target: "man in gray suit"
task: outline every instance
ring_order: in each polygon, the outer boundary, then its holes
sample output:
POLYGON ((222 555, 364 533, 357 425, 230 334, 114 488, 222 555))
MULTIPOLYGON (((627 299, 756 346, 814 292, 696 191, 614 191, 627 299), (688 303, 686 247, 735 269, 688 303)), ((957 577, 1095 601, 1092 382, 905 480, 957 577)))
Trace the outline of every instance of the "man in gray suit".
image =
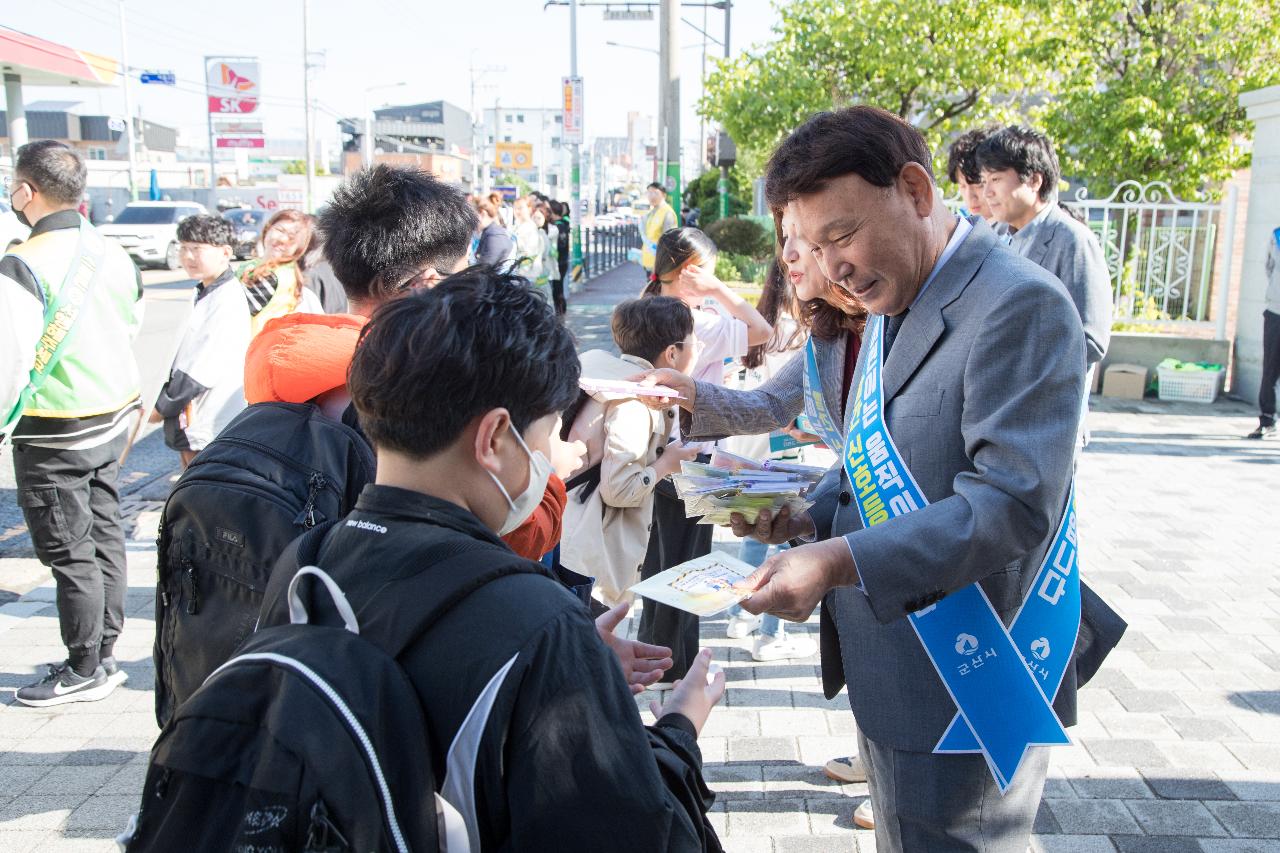
POLYGON ((1111 281, 1101 246, 1091 230, 1060 207, 1056 199, 1061 170, 1051 142, 1045 135, 1025 127, 1009 126, 989 136, 973 151, 982 177, 983 192, 995 220, 1007 224, 1011 249, 1054 274, 1066 287, 1080 315, 1085 333, 1089 367, 1103 360, 1109 343, 1113 311, 1111 281))
MULTIPOLYGON (((1042 268, 1006 249, 980 218, 961 219, 948 212, 934 183, 929 150, 920 134, 896 116, 873 107, 859 106, 815 116, 783 142, 768 165, 767 191, 771 205, 789 204, 827 277, 859 299, 882 325, 884 423, 928 504, 865 529, 857 510, 859 498, 844 470, 830 472, 811 511, 798 517, 762 515, 755 526, 735 518, 734 532, 767 541, 810 540, 770 559, 751 578, 755 593, 743 606, 800 622, 822 601, 823 683, 829 698, 847 681, 875 811, 878 851, 1025 853, 1049 763, 1046 747, 1031 747, 1003 797, 981 755, 932 753, 958 708, 906 618, 977 582, 1006 626, 1015 617, 1064 514, 1072 475, 1075 434, 1084 387, 1085 343, 1079 317, 1064 286, 1042 268)), ((1054 707, 1064 725, 1074 723, 1075 674, 1068 666, 1054 707)), ((855 376, 862 376, 868 359, 882 357, 868 345, 859 353, 855 376)), ((857 407, 850 405, 843 429, 850 431, 857 407)))

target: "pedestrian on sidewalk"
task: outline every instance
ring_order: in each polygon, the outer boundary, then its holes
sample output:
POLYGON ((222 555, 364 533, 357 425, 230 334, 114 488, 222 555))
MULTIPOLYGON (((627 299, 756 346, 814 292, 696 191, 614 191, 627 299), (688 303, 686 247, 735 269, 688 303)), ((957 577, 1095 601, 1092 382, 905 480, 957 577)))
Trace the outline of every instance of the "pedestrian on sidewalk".
POLYGON ((479 241, 475 250, 475 262, 497 268, 511 257, 514 247, 510 234, 501 222, 499 212, 491 200, 478 200, 473 203, 478 219, 477 230, 479 241))
POLYGON ((651 207, 643 219, 642 228, 643 246, 641 256, 641 262, 646 272, 650 274, 654 272, 658 241, 663 234, 679 226, 675 211, 668 201, 666 191, 660 183, 652 182, 646 189, 646 197, 651 207))
MULTIPOLYGON (((718 386, 726 381, 726 362, 746 355, 749 347, 767 342, 773 329, 754 307, 716 278, 714 270, 718 249, 708 236, 696 228, 678 228, 668 231, 658 239, 653 275, 643 295, 676 297, 691 309, 694 317, 694 334, 702 348, 692 370, 693 377, 718 386), (715 307, 706 304, 711 299, 715 307)), ((660 481, 655 492, 653 528, 641 573, 643 580, 711 551, 712 528, 686 516, 684 504, 669 479, 660 481)), ((699 647, 699 621, 697 615, 649 600, 643 608, 638 634, 639 641, 672 648, 674 664, 656 688, 667 689, 685 675, 699 647)), ((712 442, 700 446, 699 461, 709 461, 712 442)), ((672 420, 671 439, 680 440, 679 427, 672 420)))
POLYGON ((1258 396, 1259 408, 1259 426, 1246 437, 1253 440, 1275 438, 1277 434, 1276 417, 1276 390, 1280 377, 1280 228, 1276 228, 1272 234, 1266 262, 1267 286, 1265 293, 1265 308, 1263 314, 1263 327, 1262 378, 1258 396))
POLYGON ((298 210, 282 209, 268 219, 262 233, 263 256, 246 262, 238 271, 238 276, 244 286, 250 307, 253 334, 257 334, 272 319, 295 312, 324 313, 324 308, 317 294, 305 285, 305 275, 301 264, 311 245, 315 227, 315 218, 298 210))
MULTIPOLYGON (((719 851, 721 847, 706 814, 714 799, 703 779, 697 736, 724 690, 724 674, 709 676, 710 650, 699 656, 691 675, 656 712, 655 725, 643 727, 625 675, 583 607, 543 566, 513 554, 499 539, 536 512, 551 467, 547 457, 559 413, 576 398, 579 367, 572 336, 524 280, 481 267, 453 276, 429 291, 417 291, 380 307, 368 324, 350 369, 349 387, 362 423, 379 453, 377 482, 366 487, 355 510, 318 543, 318 564, 347 594, 360 619, 393 625, 420 602, 394 594, 421 571, 438 576, 432 585, 474 584, 436 630, 426 630, 395 656, 422 701, 428 748, 454 817, 465 822, 472 850, 645 851, 719 851)), ((291 572, 273 577, 262 612, 263 628, 290 622, 291 572)))
MULTIPOLYGON (((698 448, 669 444, 673 410, 656 411, 637 398, 611 399, 602 395, 585 401, 571 425, 566 438, 583 441, 588 449, 587 467, 570 481, 586 481, 570 490, 565 511, 561 562, 570 569, 596 578, 592 595, 606 606, 630 605, 635 595, 628 590, 639 580, 653 525, 654 493, 660 482, 680 471, 681 461, 694 459, 698 448)), ((622 355, 619 360, 607 359, 607 364, 621 374, 660 367, 683 372, 692 368, 698 352, 692 313, 685 304, 668 296, 626 301, 616 308, 610 321, 614 340, 622 355)), ((607 357, 598 350, 583 358, 584 366, 590 356, 607 357)))
POLYGON ((188 318, 169 376, 159 393, 150 420, 163 423, 165 444, 179 453, 182 469, 246 406, 244 391, 245 354, 251 339, 250 316, 245 290, 235 278, 231 265, 234 236, 232 226, 225 218, 203 214, 185 218, 177 227, 182 268, 195 282, 194 307, 188 318))
POLYGON ((115 241, 107 240, 76 211, 85 190, 87 172, 79 153, 61 142, 43 139, 18 148, 14 175, 6 188, 16 217, 32 229, 29 239, 0 258, 0 316, 7 318, 9 332, 0 339, 0 412, 7 412, 0 433, 11 433, 18 498, 38 559, 53 571, 61 635, 69 657, 62 663, 50 664, 45 677, 16 691, 18 702, 36 707, 102 699, 126 679, 112 653, 125 619, 126 557, 116 481, 133 411, 140 409, 139 373, 130 346, 142 323, 143 291, 139 270, 115 241))
MULTIPOLYGON (((779 429, 795 423, 798 416, 805 414, 807 427, 816 430, 837 453, 844 443, 838 425, 843 424, 867 315, 864 305, 827 279, 796 223, 794 204, 774 211, 776 251, 799 305, 797 316, 809 335, 805 347, 762 384, 751 390, 730 389, 667 370, 657 370, 650 374, 657 384, 678 389, 682 437, 691 442, 779 429), (811 353, 814 367, 811 372, 806 365, 811 353)), ((855 752, 826 761, 825 772, 831 778, 844 784, 866 782, 866 768, 860 756, 855 752)), ((864 800, 855 810, 852 821, 861 828, 875 829, 871 800, 864 800)), ((755 621, 737 627, 730 621, 731 636, 741 632, 755 621)), ((670 402, 660 399, 652 403, 663 407, 670 402)))

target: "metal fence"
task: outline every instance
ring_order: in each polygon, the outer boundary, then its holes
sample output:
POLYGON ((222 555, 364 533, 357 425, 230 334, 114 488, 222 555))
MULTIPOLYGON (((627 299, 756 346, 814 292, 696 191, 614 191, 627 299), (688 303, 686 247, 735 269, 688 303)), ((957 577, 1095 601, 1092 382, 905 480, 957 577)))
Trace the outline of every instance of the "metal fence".
POLYGON ((1124 326, 1172 331, 1213 329, 1218 339, 1225 339, 1228 295, 1234 240, 1237 188, 1231 184, 1223 202, 1187 202, 1176 197, 1167 183, 1126 181, 1117 186, 1106 199, 1091 199, 1083 187, 1067 205, 1079 212, 1100 240, 1111 278, 1115 322, 1124 326))
POLYGON ((640 229, 637 223, 620 224, 596 227, 583 227, 582 234, 583 280, 591 279, 626 262, 628 250, 641 248, 642 244, 640 229))

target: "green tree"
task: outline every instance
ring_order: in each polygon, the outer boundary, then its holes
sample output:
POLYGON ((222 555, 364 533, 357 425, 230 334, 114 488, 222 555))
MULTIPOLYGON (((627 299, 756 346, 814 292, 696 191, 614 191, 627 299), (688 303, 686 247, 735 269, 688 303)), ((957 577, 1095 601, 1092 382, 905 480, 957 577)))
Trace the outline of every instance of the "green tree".
MULTIPOLYGON (((686 185, 684 196, 685 204, 700 211, 699 225, 704 229, 719 218, 719 197, 718 184, 720 172, 718 168, 711 168, 686 185)), ((751 205, 745 200, 739 170, 735 167, 728 170, 729 188, 729 215, 734 216, 748 212, 751 205)))
POLYGON ((494 178, 493 182, 495 186, 515 186, 520 196, 526 196, 530 194, 532 190, 532 186, 523 178, 512 172, 503 172, 494 178))
POLYGON ((779 5, 774 40, 761 48, 720 63, 708 80, 700 111, 721 123, 739 145, 739 165, 757 174, 777 142, 814 112, 859 103, 878 105, 912 122, 923 131, 936 154, 959 131, 985 123, 1010 121, 1019 114, 1017 99, 1029 81, 1043 89, 1060 57, 1057 37, 1038 37, 1035 14, 1025 4, 1003 0, 945 0, 928 4, 904 0, 796 0, 779 5))
POLYGON ((1280 5, 1274 0, 1085 0, 1073 3, 1045 3, 1044 12, 1077 43, 1072 53, 1078 60, 1063 76, 1060 93, 1042 109, 1044 128, 1059 144, 1064 173, 1090 182, 1104 193, 1121 180, 1166 181, 1177 194, 1190 198, 1205 189, 1211 193, 1235 170, 1248 164, 1250 124, 1237 98, 1244 91, 1280 82, 1280 5))

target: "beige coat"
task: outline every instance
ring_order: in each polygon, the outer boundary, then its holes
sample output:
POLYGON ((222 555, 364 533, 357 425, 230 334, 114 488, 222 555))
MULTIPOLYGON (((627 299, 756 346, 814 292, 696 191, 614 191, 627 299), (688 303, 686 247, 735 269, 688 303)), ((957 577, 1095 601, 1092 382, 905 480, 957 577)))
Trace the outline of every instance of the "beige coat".
MULTIPOLYGON (((570 492, 564 516, 560 561, 568 568, 596 579, 596 596, 609 606, 632 601, 633 595, 626 591, 639 580, 639 571, 645 557, 652 525, 653 493, 658 481, 653 465, 668 440, 674 412, 655 412, 636 399, 608 401, 603 404, 603 447, 600 486, 582 501, 583 486, 570 492)), ((650 369, 650 364, 634 356, 621 357, 641 369, 650 369)))

